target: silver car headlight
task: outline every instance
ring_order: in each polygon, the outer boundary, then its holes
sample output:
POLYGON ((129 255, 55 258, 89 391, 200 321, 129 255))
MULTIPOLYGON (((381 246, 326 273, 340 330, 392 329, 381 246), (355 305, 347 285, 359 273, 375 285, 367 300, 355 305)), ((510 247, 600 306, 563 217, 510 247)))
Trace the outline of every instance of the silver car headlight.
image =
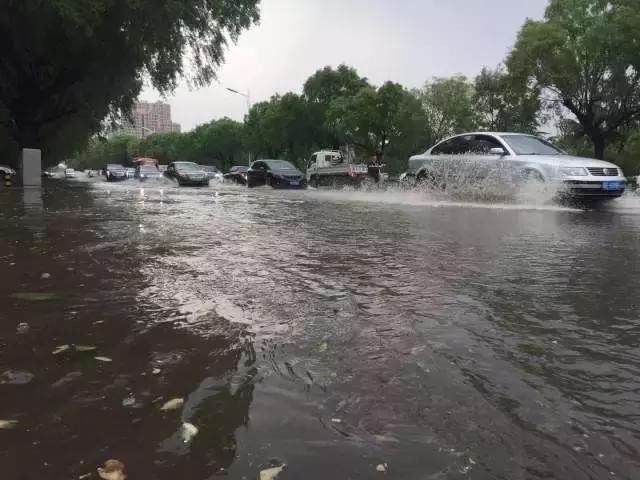
POLYGON ((560 173, 564 176, 570 177, 579 176, 587 176, 588 172, 586 168, 582 167, 564 167, 560 168, 560 173))

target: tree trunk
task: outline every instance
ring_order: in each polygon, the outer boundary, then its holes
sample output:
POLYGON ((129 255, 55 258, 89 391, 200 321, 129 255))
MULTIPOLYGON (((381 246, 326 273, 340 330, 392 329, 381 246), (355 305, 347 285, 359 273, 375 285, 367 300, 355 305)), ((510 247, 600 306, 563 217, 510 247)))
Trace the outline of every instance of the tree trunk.
POLYGON ((594 148, 594 155, 596 159, 604 160, 605 149, 606 145, 605 139, 602 135, 598 135, 591 138, 594 148))

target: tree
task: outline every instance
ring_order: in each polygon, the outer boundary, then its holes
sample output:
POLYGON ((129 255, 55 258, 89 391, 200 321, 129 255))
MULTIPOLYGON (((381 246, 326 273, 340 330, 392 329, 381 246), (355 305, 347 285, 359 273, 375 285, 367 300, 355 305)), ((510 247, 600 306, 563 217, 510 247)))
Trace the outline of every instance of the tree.
POLYGON ((308 78, 304 85, 303 89, 304 95, 308 101, 327 106, 336 98, 354 96, 361 88, 369 86, 367 79, 359 75, 356 69, 345 64, 342 64, 335 69, 329 66, 324 67, 308 78))
POLYGON ((423 88, 414 92, 421 102, 426 114, 427 122, 431 130, 431 143, 433 144, 448 136, 477 129, 478 121, 473 100, 473 87, 465 76, 455 76, 448 78, 435 78, 431 82, 427 82, 423 88))
POLYGON ((192 132, 183 136, 186 140, 182 150, 189 160, 205 164, 213 164, 223 170, 227 170, 235 164, 244 163, 243 159, 245 155, 243 129, 243 124, 227 118, 223 118, 198 127, 192 132))
POLYGON ((538 113, 540 109, 540 92, 536 89, 532 89, 523 93, 518 91, 512 87, 513 79, 500 69, 492 70, 483 68, 480 74, 475 78, 473 92, 473 100, 477 118, 477 125, 481 130, 496 131, 510 131, 535 134, 538 126, 538 113))
POLYGON ((400 145, 413 149, 417 139, 422 138, 426 123, 424 113, 418 100, 409 92, 400 85, 392 82, 387 82, 378 88, 368 87, 362 88, 355 96, 338 98, 332 102, 327 115, 328 126, 342 138, 344 143, 353 145, 370 159, 374 154, 382 158, 388 146, 397 143, 396 152, 402 152, 400 145))
POLYGON ((321 147, 327 137, 322 111, 303 97, 294 93, 288 93, 281 96, 277 95, 272 97, 269 102, 262 102, 254 105, 246 118, 245 127, 248 148, 255 154, 273 158, 285 158, 302 168, 312 149, 321 147))
POLYGON ((170 2, 159 2, 155 0, 5 0, 0 8, 0 44, 2 48, 0 59, 0 138, 6 137, 17 148, 27 147, 44 149, 46 165, 55 162, 54 153, 60 155, 71 152, 86 143, 89 136, 99 130, 103 119, 109 116, 114 119, 127 114, 140 91, 145 77, 162 93, 172 90, 179 78, 185 76, 196 85, 205 85, 214 78, 216 68, 223 60, 225 46, 258 19, 257 0, 174 0, 170 2))
POLYGON ((508 72, 517 80, 522 92, 532 88, 542 89, 551 95, 551 102, 559 104, 568 110, 580 124, 583 133, 591 140, 595 157, 603 158, 606 146, 624 126, 640 117, 640 31, 637 27, 640 23, 640 9, 636 0, 551 0, 542 21, 528 20, 521 29, 516 44, 507 60, 508 72))

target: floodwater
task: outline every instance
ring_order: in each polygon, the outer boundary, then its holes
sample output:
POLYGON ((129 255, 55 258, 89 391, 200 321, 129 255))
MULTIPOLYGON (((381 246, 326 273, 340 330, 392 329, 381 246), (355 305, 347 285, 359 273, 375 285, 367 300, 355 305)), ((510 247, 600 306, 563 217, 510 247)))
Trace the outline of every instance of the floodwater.
POLYGON ((287 464, 279 479, 637 479, 640 475, 640 201, 631 195, 605 208, 589 211, 542 204, 437 202, 420 192, 276 191, 227 186, 193 189, 151 184, 49 181, 43 191, 0 191, 0 419, 19 422, 0 430, 0 478, 11 480, 97 478, 96 467, 111 457, 123 461, 129 479, 257 479, 261 469, 287 464), (198 434, 186 443, 181 434, 184 421, 197 426, 198 434), (175 410, 161 411, 164 402, 182 397, 185 404, 175 410))

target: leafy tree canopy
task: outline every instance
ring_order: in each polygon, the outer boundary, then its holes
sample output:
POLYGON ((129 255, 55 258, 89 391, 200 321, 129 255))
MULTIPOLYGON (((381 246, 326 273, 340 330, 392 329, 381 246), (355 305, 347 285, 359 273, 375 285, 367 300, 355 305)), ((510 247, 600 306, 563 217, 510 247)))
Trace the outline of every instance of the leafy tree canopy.
POLYGON ((383 156, 389 145, 396 145, 396 152, 403 151, 401 147, 412 149, 416 145, 410 145, 420 138, 426 124, 424 113, 418 100, 409 92, 400 85, 392 82, 387 82, 378 88, 366 87, 361 89, 354 96, 338 98, 332 102, 327 115, 327 124, 335 132, 342 137, 345 143, 354 145, 360 152, 369 157, 376 155, 383 156))
POLYGON ((538 89, 530 89, 524 92, 519 89, 513 87, 514 80, 501 69, 491 70, 484 67, 480 74, 475 78, 473 92, 474 107, 477 115, 476 120, 478 128, 482 130, 493 131, 535 133, 538 129, 538 113, 540 109, 540 93, 538 89))
POLYGON ((454 76, 447 78, 434 78, 431 82, 427 82, 423 88, 416 91, 415 93, 422 103, 431 132, 431 143, 435 143, 444 138, 456 134, 477 129, 478 117, 474 108, 473 93, 473 86, 465 76, 454 76))
POLYGON ((0 61, 0 138, 6 138, 16 147, 43 148, 45 163, 56 162, 55 156, 68 154, 84 143, 90 135, 99 129, 102 121, 109 116, 116 118, 129 110, 140 91, 145 77, 161 92, 171 91, 180 77, 186 77, 197 85, 204 85, 214 78, 216 68, 223 60, 225 45, 259 19, 257 4, 259 0, 176 0, 160 2, 156 0, 5 0, 0 7, 0 43, 2 50, 0 61))
POLYGON ((622 127, 640 117, 640 9, 636 0, 551 0, 543 21, 527 21, 520 32, 515 46, 507 60, 508 69, 511 75, 518 80, 521 89, 536 88, 546 91, 552 96, 551 101, 559 104, 571 113, 579 123, 583 133, 591 140, 596 158, 603 158, 606 146, 622 127))
POLYGON ((355 95, 358 91, 364 87, 369 86, 367 79, 360 76, 355 68, 342 64, 335 69, 329 66, 319 70, 306 81, 303 89, 305 97, 311 102, 318 103, 328 106, 334 100, 341 97, 347 97, 355 95))

